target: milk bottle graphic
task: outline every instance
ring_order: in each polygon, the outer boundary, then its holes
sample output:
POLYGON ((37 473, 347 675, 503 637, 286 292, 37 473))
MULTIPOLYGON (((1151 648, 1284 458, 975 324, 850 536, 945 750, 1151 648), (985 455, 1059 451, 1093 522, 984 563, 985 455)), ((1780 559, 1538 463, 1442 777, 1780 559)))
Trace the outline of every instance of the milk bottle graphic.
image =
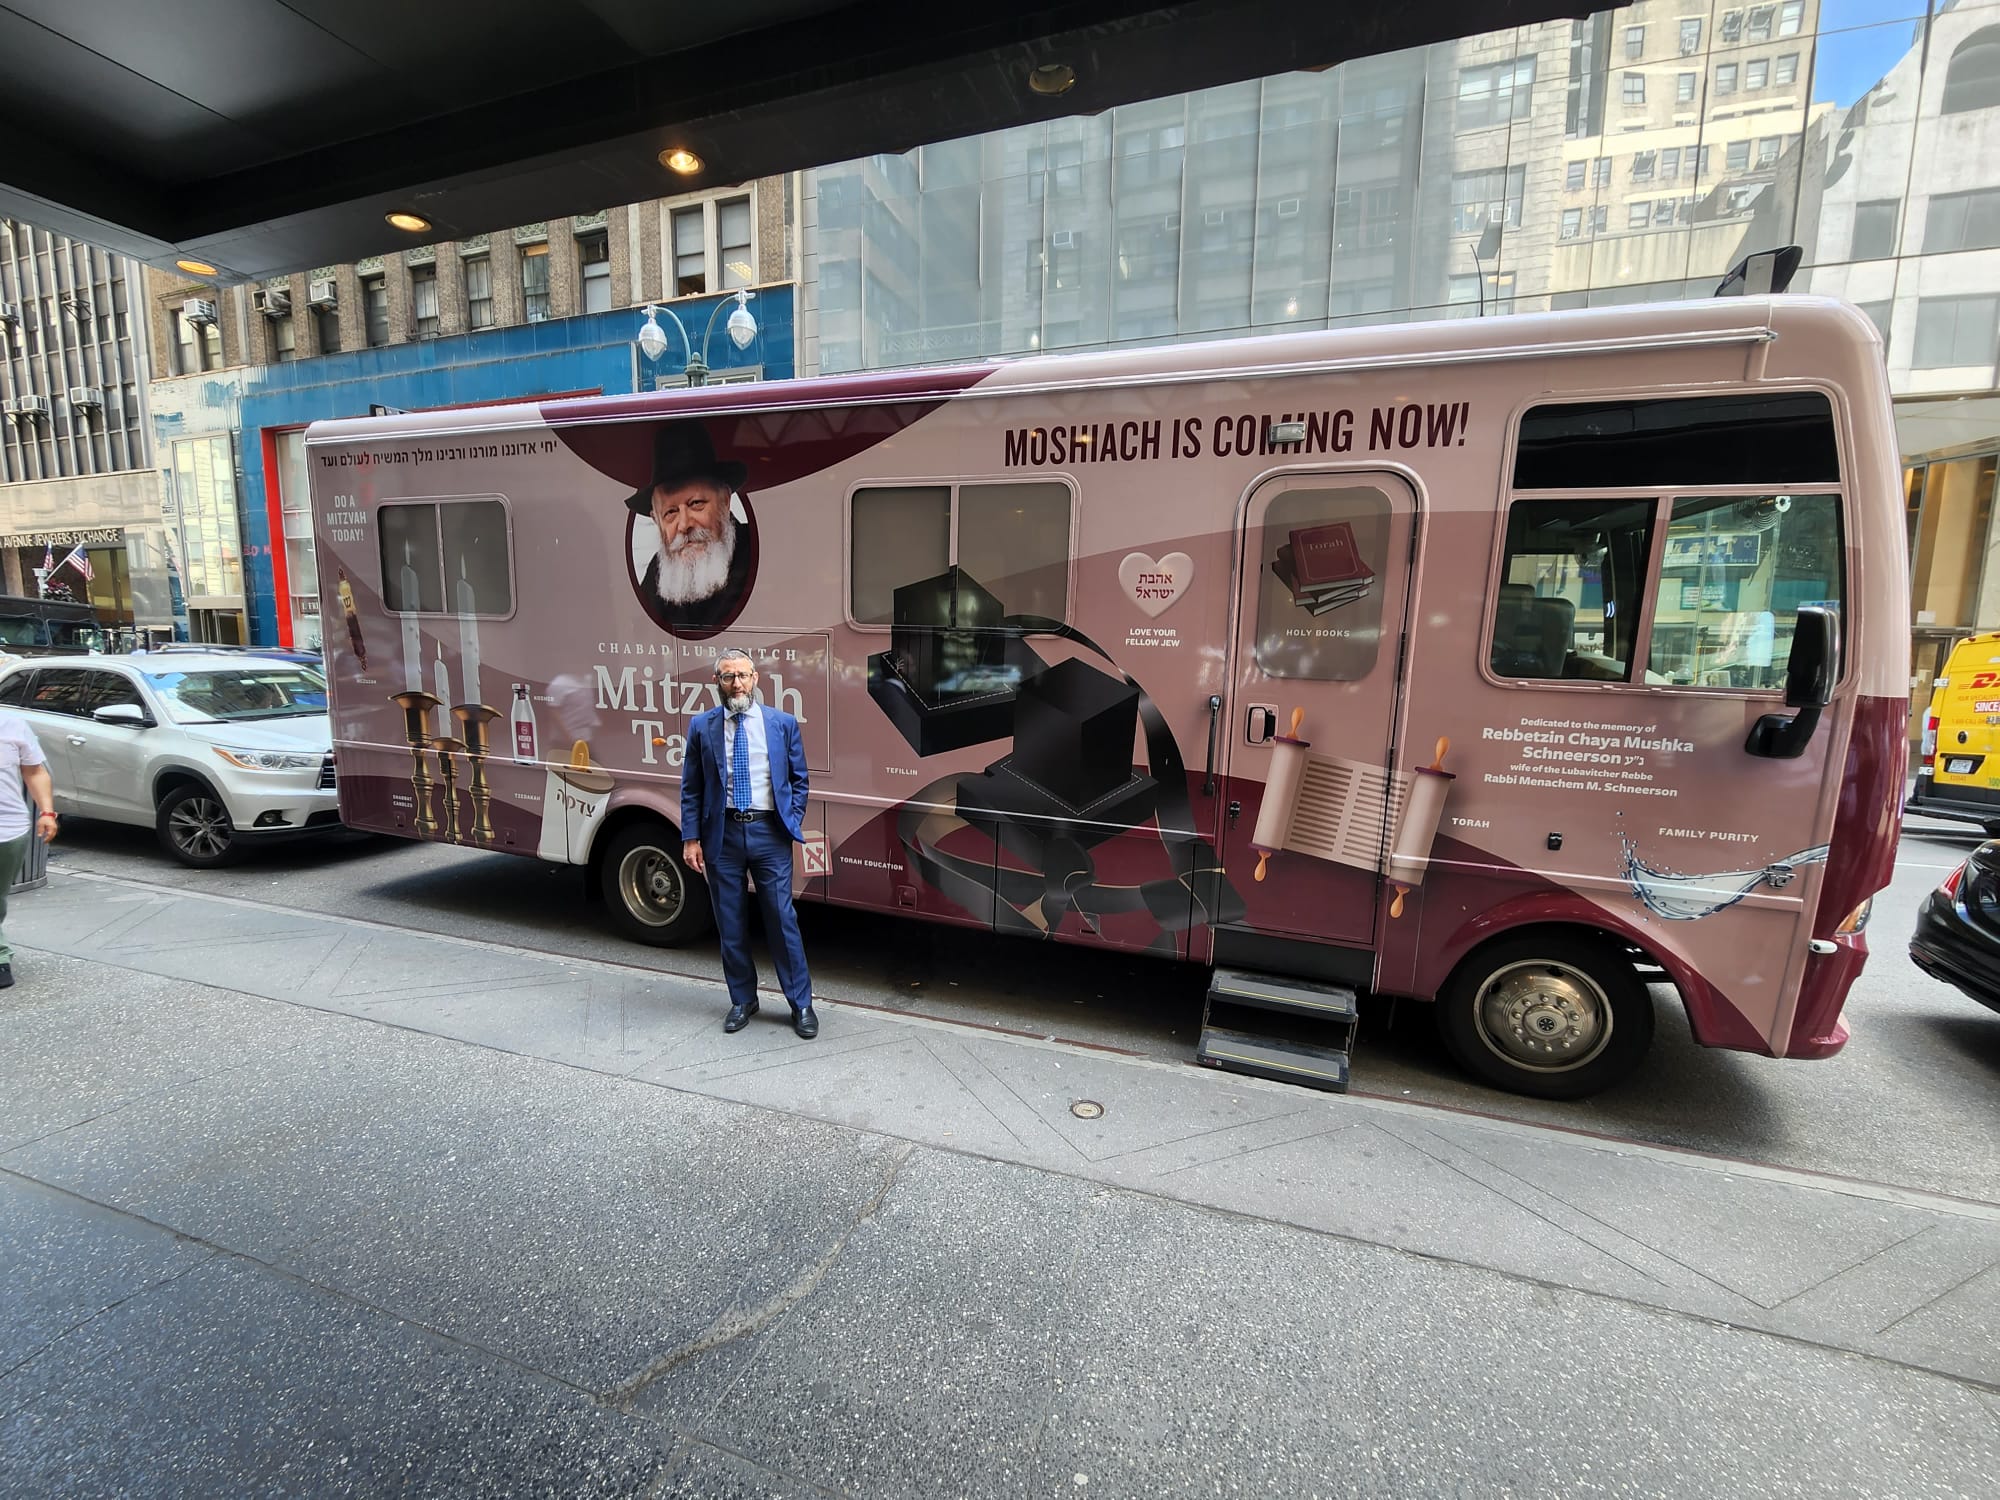
POLYGON ((514 683, 510 717, 513 741, 513 758, 516 763, 532 765, 539 762, 537 726, 526 683, 514 683))

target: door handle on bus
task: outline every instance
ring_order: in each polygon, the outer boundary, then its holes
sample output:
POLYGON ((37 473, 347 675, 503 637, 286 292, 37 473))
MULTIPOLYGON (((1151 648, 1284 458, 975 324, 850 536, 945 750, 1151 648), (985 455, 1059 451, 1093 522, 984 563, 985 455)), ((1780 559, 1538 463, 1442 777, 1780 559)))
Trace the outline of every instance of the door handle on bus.
POLYGON ((1210 723, 1208 729, 1205 774, 1203 792, 1205 796, 1214 796, 1216 787, 1215 763, 1222 705, 1223 701, 1220 695, 1211 695, 1208 701, 1210 723))

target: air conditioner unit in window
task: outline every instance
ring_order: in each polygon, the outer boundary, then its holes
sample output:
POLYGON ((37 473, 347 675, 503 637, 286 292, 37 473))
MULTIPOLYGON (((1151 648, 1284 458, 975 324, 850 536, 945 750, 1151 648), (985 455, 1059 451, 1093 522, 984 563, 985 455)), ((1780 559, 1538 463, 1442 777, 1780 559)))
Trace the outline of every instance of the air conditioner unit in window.
POLYGON ((1050 237, 1052 248, 1073 248, 1076 243, 1076 232, 1072 230, 1055 231, 1050 237))
POLYGON ((1163 215, 1162 226, 1166 232, 1174 232, 1179 230, 1181 223, 1181 216, 1177 211, 1163 215))
POLYGON ((46 420, 49 410, 47 398, 39 394, 26 394, 17 398, 13 404, 13 414, 20 420, 46 420))
POLYGON ((13 325, 19 322, 19 308, 11 302, 0 301, 0 324, 13 325))
POLYGON ((1295 217, 1299 214, 1301 205, 1299 198, 1294 197, 1277 201, 1276 214, 1278 218, 1283 219, 1295 217))
POLYGON ((72 409, 81 410, 103 410, 103 395, 99 388, 84 386, 77 386, 68 388, 67 399, 72 409))
POLYGON ((182 304, 181 315, 189 323, 196 326, 213 326, 217 320, 217 310, 215 302, 204 299, 190 299, 182 304))
POLYGON ((336 281, 332 278, 322 278, 310 281, 308 300, 311 306, 318 308, 330 308, 335 306, 337 301, 336 281))
POLYGON ((1203 215, 1203 221, 1206 226, 1217 227, 1224 225, 1226 221, 1226 210, 1206 210, 1203 215))
POLYGON ((289 287, 277 286, 260 289, 253 293, 253 303, 257 311, 265 317, 276 319, 289 315, 291 308, 289 287))

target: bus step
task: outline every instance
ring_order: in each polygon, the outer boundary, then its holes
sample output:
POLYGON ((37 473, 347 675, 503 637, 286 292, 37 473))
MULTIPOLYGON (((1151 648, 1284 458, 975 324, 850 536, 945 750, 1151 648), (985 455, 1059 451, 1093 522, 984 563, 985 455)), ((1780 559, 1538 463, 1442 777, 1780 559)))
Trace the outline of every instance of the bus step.
POLYGON ((1351 988, 1242 970, 1218 969, 1213 975, 1208 994, 1209 1002, 1307 1016, 1337 1024, 1352 1024, 1358 1017, 1357 993, 1351 988))
POLYGON ((1195 1057, 1201 1065, 1341 1093, 1348 1091, 1349 1059, 1345 1051, 1209 1025, 1203 1028, 1195 1057))

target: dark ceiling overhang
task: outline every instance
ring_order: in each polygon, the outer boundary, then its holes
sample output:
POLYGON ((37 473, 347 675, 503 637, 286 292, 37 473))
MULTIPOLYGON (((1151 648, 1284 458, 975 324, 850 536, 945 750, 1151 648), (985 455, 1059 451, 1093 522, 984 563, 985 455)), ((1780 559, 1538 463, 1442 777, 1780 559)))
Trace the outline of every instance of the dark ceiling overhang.
POLYGON ((225 280, 266 276, 924 144, 1587 12, 1577 0, 1414 0, 1366 6, 1309 0, 926 4, 759 0, 697 6, 665 0, 187 0, 80 5, 73 0, 0 0, 0 213, 167 266, 184 257, 217 266, 225 280), (1077 79, 1067 94, 1043 96, 1028 81, 1042 63, 1067 63, 1077 79), (658 157, 674 146, 697 152, 706 168, 692 178, 669 174, 658 157), (387 213, 415 212, 433 227, 414 236, 388 226, 387 213))

